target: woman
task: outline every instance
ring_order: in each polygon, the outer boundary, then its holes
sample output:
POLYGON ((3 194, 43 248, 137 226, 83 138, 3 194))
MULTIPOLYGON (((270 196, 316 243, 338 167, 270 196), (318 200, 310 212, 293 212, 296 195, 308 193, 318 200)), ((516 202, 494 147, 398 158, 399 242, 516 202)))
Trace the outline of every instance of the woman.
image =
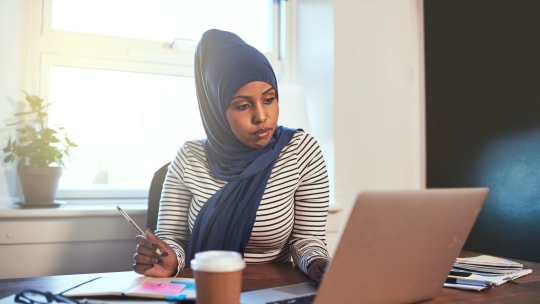
POLYGON ((264 55, 232 33, 210 29, 202 37, 195 54, 195 75, 198 103, 207 139, 186 142, 169 167, 163 188, 156 234, 147 231, 146 235, 137 237, 138 244, 133 269, 140 274, 159 277, 177 275, 191 260, 197 251, 217 249, 234 250, 242 253, 247 264, 293 260, 300 269, 315 281, 320 281, 329 260, 325 239, 325 230, 329 198, 328 178, 323 156, 315 139, 301 130, 293 130, 277 125, 279 113, 277 81, 274 72, 264 55))

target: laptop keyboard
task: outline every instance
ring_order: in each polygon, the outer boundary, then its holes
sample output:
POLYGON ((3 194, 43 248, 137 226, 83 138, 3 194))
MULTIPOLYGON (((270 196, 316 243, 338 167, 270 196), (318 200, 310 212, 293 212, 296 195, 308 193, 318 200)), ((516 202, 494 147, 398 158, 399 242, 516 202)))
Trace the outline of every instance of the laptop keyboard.
POLYGON ((311 295, 301 296, 298 297, 287 299, 276 301, 268 302, 265 304, 311 304, 313 303, 315 298, 315 294, 311 295))

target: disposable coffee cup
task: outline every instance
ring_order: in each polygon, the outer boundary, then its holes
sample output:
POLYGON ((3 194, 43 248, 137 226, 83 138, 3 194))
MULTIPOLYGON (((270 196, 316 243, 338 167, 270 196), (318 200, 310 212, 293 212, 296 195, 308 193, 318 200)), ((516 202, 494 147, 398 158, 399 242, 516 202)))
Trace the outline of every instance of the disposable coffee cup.
POLYGON ((196 300, 197 304, 238 304, 240 301, 240 296, 242 288, 242 275, 245 264, 240 253, 233 251, 210 250, 196 253, 194 259, 191 260, 191 268, 194 274, 196 289, 196 300))

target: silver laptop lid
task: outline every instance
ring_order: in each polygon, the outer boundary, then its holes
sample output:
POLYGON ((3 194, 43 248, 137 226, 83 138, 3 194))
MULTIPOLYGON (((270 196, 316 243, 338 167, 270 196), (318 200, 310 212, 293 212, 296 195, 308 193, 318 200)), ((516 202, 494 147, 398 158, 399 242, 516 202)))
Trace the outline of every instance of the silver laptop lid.
POLYGON ((433 298, 439 293, 455 259, 459 254, 472 228, 488 194, 488 188, 454 188, 395 191, 372 191, 360 193, 355 202, 335 254, 318 292, 315 303, 409 303, 433 298))

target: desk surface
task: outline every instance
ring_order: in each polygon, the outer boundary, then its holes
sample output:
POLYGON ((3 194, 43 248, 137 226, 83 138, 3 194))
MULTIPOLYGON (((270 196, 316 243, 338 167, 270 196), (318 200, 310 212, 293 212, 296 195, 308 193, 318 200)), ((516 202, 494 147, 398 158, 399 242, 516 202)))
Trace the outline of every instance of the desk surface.
MULTIPOLYGON (((467 291, 448 288, 443 288, 436 298, 425 303, 538 303, 540 296, 540 263, 521 261, 525 268, 533 268, 533 273, 517 280, 518 284, 509 283, 479 292, 473 291, 467 291)), ((266 264, 248 265, 244 272, 243 285, 244 291, 278 286, 307 281, 307 277, 290 263, 272 263, 266 264)), ((61 292, 68 287, 87 280, 96 276, 96 274, 79 274, 75 275, 67 275, 9 279, 0 279, 0 299, 16 293, 27 288, 32 288, 44 291, 61 292)), ((180 275, 184 277, 193 277, 190 269, 185 269, 180 275)))

